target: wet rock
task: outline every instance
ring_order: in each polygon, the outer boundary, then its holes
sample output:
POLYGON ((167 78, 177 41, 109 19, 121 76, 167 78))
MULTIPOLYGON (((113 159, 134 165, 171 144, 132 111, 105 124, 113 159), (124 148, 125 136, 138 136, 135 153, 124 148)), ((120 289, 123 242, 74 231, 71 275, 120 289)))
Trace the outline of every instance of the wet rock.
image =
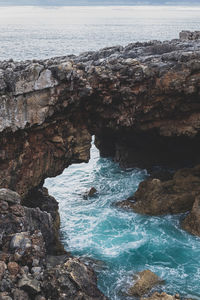
POLYGON ((70 258, 64 265, 60 265, 53 268, 47 269, 44 273, 43 287, 46 298, 51 299, 67 299, 71 300, 78 299, 86 299, 93 300, 91 299, 102 300, 106 300, 106 297, 101 293, 97 287, 97 279, 94 273, 91 268, 85 265, 76 258, 70 258))
POLYGON ((148 292, 155 286, 159 284, 163 283, 163 280, 161 279, 155 274, 149 270, 145 270, 143 271, 138 273, 137 276, 138 277, 136 281, 133 286, 128 290, 129 295, 136 296, 142 296, 148 292))
POLYGON ((87 199, 96 195, 97 191, 95 187, 93 187, 83 195, 84 200, 85 199, 87 199))
POLYGON ((164 292, 161 293, 155 292, 152 296, 144 298, 141 298, 141 300, 176 300, 180 299, 180 296, 177 294, 174 296, 168 294, 164 292))
POLYGON ((126 207, 132 209, 136 212, 143 214, 153 215, 174 214, 179 213, 186 212, 191 209, 194 203, 196 197, 200 192, 200 165, 193 168, 181 169, 175 173, 172 180, 162 182, 161 180, 157 179, 146 180, 140 183, 139 187, 134 196, 124 201, 118 203, 117 206, 122 207, 126 207))
POLYGON ((183 221, 182 224, 182 228, 187 231, 194 235, 200 236, 200 196, 197 196, 193 205, 192 209, 183 221))

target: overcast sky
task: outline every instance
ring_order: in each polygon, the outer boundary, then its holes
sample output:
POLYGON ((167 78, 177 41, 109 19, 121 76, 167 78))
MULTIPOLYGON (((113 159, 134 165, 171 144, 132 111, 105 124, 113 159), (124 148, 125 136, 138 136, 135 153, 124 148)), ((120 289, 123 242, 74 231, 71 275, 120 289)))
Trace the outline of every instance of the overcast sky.
POLYGON ((200 0, 0 0, 0 5, 6 5, 4 6, 11 5, 94 5, 119 4, 124 5, 137 4, 135 5, 144 4, 174 4, 172 5, 181 4, 188 4, 186 5, 196 4, 200 5, 200 0))

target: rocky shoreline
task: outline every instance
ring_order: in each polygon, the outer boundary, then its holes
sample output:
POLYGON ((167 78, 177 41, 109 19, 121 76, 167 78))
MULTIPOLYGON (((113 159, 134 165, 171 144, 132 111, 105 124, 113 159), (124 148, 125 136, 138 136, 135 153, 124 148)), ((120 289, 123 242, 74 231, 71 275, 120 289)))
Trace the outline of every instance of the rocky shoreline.
MULTIPOLYGON (((199 32, 182 32, 179 39, 163 42, 155 41, 131 44, 125 47, 120 46, 103 49, 97 52, 88 52, 77 56, 71 56, 39 61, 14 62, 13 60, 0 62, 0 233, 0 300, 27 299, 43 300, 47 299, 98 300, 107 298, 98 290, 96 276, 92 268, 65 252, 59 237, 60 222, 57 202, 43 186, 45 178, 56 176, 71 164, 88 161, 90 156, 91 136, 95 135, 95 143, 102 156, 111 157, 125 167, 144 167, 151 171, 153 166, 172 167, 174 171, 165 181, 154 176, 141 183, 135 195, 129 199, 121 202, 117 206, 132 208, 135 212, 153 215, 157 215, 186 212, 190 211, 182 223, 183 228, 193 234, 200 236, 200 184, 200 161, 199 157, 200 145, 200 45, 199 32)), ((148 299, 178 299, 177 296, 155 293, 148 299)))

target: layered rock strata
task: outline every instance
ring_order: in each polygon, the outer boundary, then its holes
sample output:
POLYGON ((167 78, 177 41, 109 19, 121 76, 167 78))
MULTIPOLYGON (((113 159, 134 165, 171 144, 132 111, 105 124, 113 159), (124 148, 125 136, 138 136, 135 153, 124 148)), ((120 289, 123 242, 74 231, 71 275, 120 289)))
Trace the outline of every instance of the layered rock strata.
POLYGON ((46 177, 51 177, 60 174, 69 164, 88 160, 91 140, 91 135, 96 135, 96 144, 100 150, 102 156, 111 156, 125 166, 140 166, 149 167, 156 164, 178 165, 193 164, 199 161, 200 144, 199 140, 200 114, 199 94, 200 86, 200 40, 184 40, 176 40, 164 42, 155 41, 130 44, 125 47, 118 46, 104 49, 97 52, 87 52, 77 57, 71 56, 51 59, 43 61, 31 61, 21 62, 5 61, 0 64, 0 187, 6 187, 16 191, 25 196, 33 188, 40 186, 46 177))

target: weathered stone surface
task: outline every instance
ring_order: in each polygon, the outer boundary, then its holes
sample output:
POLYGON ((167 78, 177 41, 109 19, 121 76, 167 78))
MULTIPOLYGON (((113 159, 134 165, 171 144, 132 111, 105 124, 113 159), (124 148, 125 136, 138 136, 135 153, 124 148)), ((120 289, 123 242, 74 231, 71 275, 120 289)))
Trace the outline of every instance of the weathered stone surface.
POLYGON ((95 275, 92 269, 85 265, 76 258, 71 258, 63 265, 61 265, 54 268, 47 269, 44 273, 44 278, 43 282, 44 290, 44 294, 47 299, 65 299, 72 300, 76 299, 99 300, 106 300, 107 298, 101 293, 97 287, 97 280, 95 275))
POLYGON ((149 270, 145 270, 143 271, 138 273, 137 276, 137 280, 132 287, 128 290, 129 295, 136 296, 142 296, 148 292, 155 286, 159 284, 163 283, 163 280, 161 279, 154 273, 149 270))
POLYGON ((184 229, 194 235, 200 236, 200 196, 197 196, 194 203, 191 211, 190 212, 183 221, 182 224, 183 229, 184 229))
POLYGON ((30 190, 41 185, 45 178, 58 175, 70 164, 78 162, 88 161, 91 139, 91 135, 96 135, 96 144, 99 148, 102 155, 111 156, 125 166, 148 166, 164 164, 181 164, 185 161, 196 164, 199 159, 200 144, 199 140, 200 118, 199 92, 200 82, 200 40, 177 40, 163 42, 155 41, 144 43, 136 43, 123 47, 118 46, 103 49, 97 52, 88 52, 81 55, 57 58, 42 61, 10 62, 0 62, 1 85, 0 96, 0 187, 7 187, 18 192, 23 196, 27 195, 30 190))
POLYGON ((8 189, 3 188, 1 189, 0 190, 0 201, 5 201, 11 204, 20 204, 21 199, 19 195, 15 192, 8 189))
POLYGON ((134 196, 124 201, 118 203, 117 206, 122 207, 126 207, 132 209, 136 212, 143 214, 153 215, 172 214, 180 213, 185 212, 192 209, 196 196, 200 194, 200 165, 193 168, 188 168, 182 169, 176 172, 171 180, 163 181, 156 179, 146 180, 140 183, 139 187, 134 196))
POLYGON ((179 36, 181 40, 196 40, 200 39, 200 31, 190 32, 192 31, 183 31, 181 32, 180 32, 179 36))
POLYGON ((15 262, 9 262, 7 268, 8 266, 8 270, 11 275, 15 275, 15 276, 19 273, 20 269, 19 265, 15 262))
POLYGON ((180 296, 177 294, 173 296, 168 294, 164 292, 160 293, 156 292, 151 296, 146 298, 141 298, 141 300, 176 300, 180 299, 180 296))
POLYGON ((23 290, 27 291, 28 294, 32 295, 32 296, 37 294, 41 291, 40 282, 33 278, 28 277, 24 275, 20 280, 18 283, 18 287, 23 289, 23 290))

